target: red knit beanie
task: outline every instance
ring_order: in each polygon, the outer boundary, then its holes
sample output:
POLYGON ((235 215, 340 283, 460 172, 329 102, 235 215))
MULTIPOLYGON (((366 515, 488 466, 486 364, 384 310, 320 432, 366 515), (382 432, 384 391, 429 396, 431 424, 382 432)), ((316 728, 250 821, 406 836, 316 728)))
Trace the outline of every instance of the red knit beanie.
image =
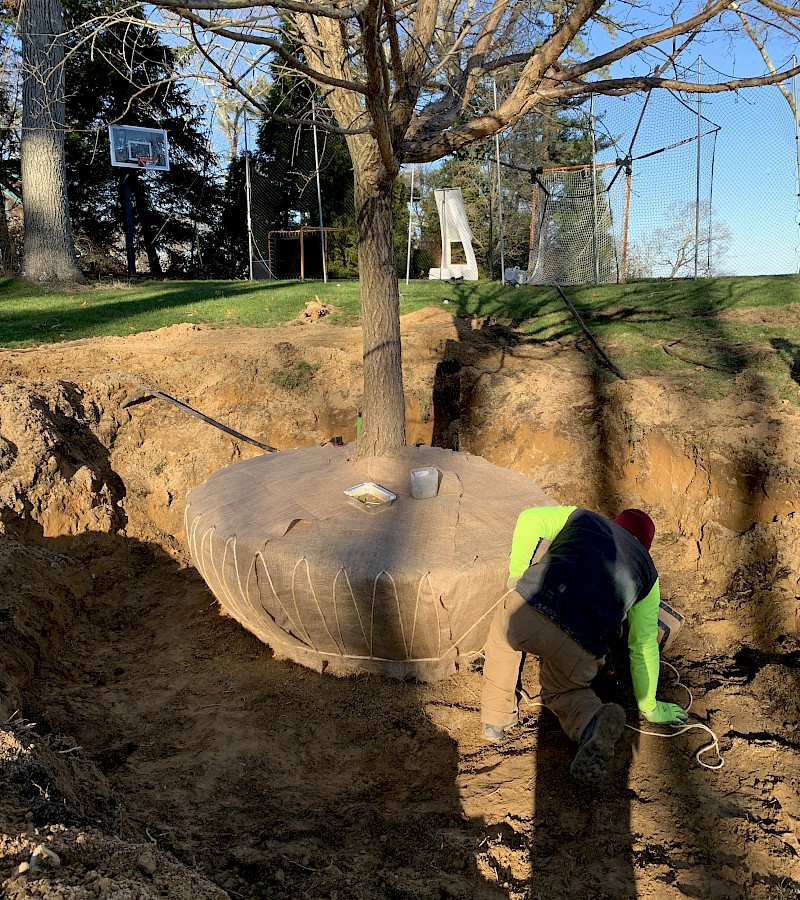
POLYGON ((641 510, 637 509, 625 509, 619 514, 613 520, 635 536, 646 549, 650 549, 655 532, 655 526, 649 515, 641 510))

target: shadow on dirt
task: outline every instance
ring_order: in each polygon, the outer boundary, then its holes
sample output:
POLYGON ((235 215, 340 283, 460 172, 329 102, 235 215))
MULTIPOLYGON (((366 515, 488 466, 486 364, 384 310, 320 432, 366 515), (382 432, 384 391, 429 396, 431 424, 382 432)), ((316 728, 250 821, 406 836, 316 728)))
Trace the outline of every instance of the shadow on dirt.
POLYGON ((81 600, 54 641, 45 631, 36 638, 38 660, 35 673, 3 673, 17 681, 26 714, 46 741, 67 733, 99 774, 96 790, 51 786, 46 808, 36 785, 48 777, 39 770, 21 785, 21 801, 39 826, 91 822, 108 833, 170 853, 238 897, 499 897, 476 872, 474 850, 483 823, 464 821, 456 783, 459 763, 457 744, 420 711, 416 686, 373 677, 335 678, 275 660, 270 650, 221 613, 203 582, 193 570, 182 568, 156 547, 118 538, 115 556, 130 555, 130 576, 81 600))
MULTIPOLYGON (((740 896, 730 882, 730 845, 728 831, 718 829, 714 811, 723 808, 711 795, 703 769, 695 768, 687 778, 685 757, 671 740, 645 739, 647 761, 658 773, 644 789, 631 790, 630 755, 639 751, 640 735, 630 732, 617 769, 604 794, 582 798, 566 775, 574 749, 550 714, 541 713, 534 757, 531 761, 535 799, 532 811, 530 897, 580 896, 591 885, 592 897, 636 897, 636 873, 641 867, 666 865, 673 871, 664 879, 686 896, 705 896, 710 889, 740 896), (685 872, 677 864, 671 822, 694 822, 693 845, 685 872), (656 815, 655 839, 648 844, 641 843, 642 823, 634 820, 633 799, 640 817, 642 803, 657 802, 663 811, 656 815)), ((757 450, 743 448, 737 457, 721 464, 708 452, 698 455, 698 469, 723 485, 726 492, 713 509, 697 511, 697 577, 717 586, 716 608, 730 640, 731 656, 705 661, 716 672, 706 683, 712 696, 698 708, 694 720, 712 724, 716 691, 736 691, 735 682, 762 679, 756 690, 780 720, 794 721, 777 710, 797 708, 789 696, 798 682, 796 652, 785 631, 787 615, 773 584, 790 570, 781 560, 786 551, 763 524, 768 473, 757 450), (737 556, 719 550, 724 544, 741 548, 737 556)), ((592 444, 582 482, 586 496, 562 498, 566 503, 581 502, 611 516, 631 500, 646 507, 647 485, 637 499, 620 495, 621 473, 637 449, 624 424, 636 413, 627 411, 623 392, 608 390, 613 381, 599 357, 588 361, 590 392, 583 407, 572 414, 592 420, 581 436, 592 444)), ((471 360, 457 342, 448 342, 436 377, 434 444, 469 451, 469 423, 480 416, 476 396, 481 379, 498 364, 497 324, 480 330, 493 335, 482 358, 479 339, 473 339, 471 360)), ((731 342, 724 323, 712 317, 726 306, 724 297, 710 304, 701 291, 696 316, 713 318, 707 329, 714 335, 702 359, 685 360, 724 372, 747 399, 768 395, 768 388, 750 367, 750 354, 731 342)), ((767 725, 768 718, 754 710, 749 697, 736 724, 722 739, 760 742, 791 750, 797 746, 782 726, 767 725)), ((755 433, 767 435, 771 446, 780 446, 785 434, 767 404, 751 423, 755 433)), ((785 357, 796 382, 800 350, 775 338, 771 344, 785 357)), ((505 328, 505 344, 510 353, 528 341, 505 328)), ((672 698, 662 685, 661 697, 685 703, 685 689, 672 698)), ((747 816, 745 803, 725 815, 747 816)), ((668 532, 678 532, 678 522, 664 521, 668 532)), ((700 618, 694 624, 701 635, 706 623, 700 618)), ((702 689, 701 672, 693 680, 702 689)), ((636 710, 630 694, 626 706, 636 710)), ((778 883, 768 876, 763 884, 778 883)))
MULTIPOLYGON (((797 758, 797 643, 776 598, 795 587, 798 534, 789 514, 754 523, 766 485, 756 452, 759 442, 784 438, 765 416, 750 453, 719 477, 727 495, 689 500, 692 509, 655 552, 658 565, 674 544, 695 553, 669 561, 690 614, 679 663, 695 693, 696 718, 719 732, 727 758, 725 768, 708 774, 693 761, 699 740, 626 739, 608 789, 588 799, 565 780, 574 748, 546 713, 508 749, 478 747, 477 677, 465 672, 433 689, 372 677, 334 678, 282 662, 219 610, 201 578, 150 541, 125 540, 114 532, 67 534, 77 515, 118 523, 111 509, 124 488, 102 473, 109 460, 101 441, 90 446, 89 474, 59 459, 67 443, 56 435, 43 443, 20 516, 51 516, 48 532, 20 531, 40 546, 23 546, 8 533, 1 538, 3 672, 13 691, 0 697, 41 728, 52 755, 18 797, 0 796, 9 852, 0 858, 0 881, 23 860, 18 842, 60 841, 62 834, 32 831, 90 819, 114 838, 100 855, 84 856, 74 840, 53 880, 51 898, 64 895, 59 877, 83 889, 107 879, 93 895, 110 896, 129 888, 131 879, 152 887, 171 854, 221 884, 231 897, 439 900, 443 897, 548 897, 614 896, 614 877, 627 890, 636 874, 642 895, 771 899, 796 888, 797 758), (59 474, 57 493, 45 476, 50 454, 59 474), (502 863, 514 853, 530 858, 531 867, 502 863), (502 838, 489 854, 483 841, 497 832, 502 838), (150 863, 142 847, 157 855, 155 877, 150 863), (126 852, 120 841, 136 841, 137 852, 126 852)), ((568 449, 585 440, 594 459, 577 480, 574 457, 552 463, 554 483, 575 485, 582 501, 610 514, 617 506, 616 466, 632 456, 626 431, 598 373, 593 391, 581 373, 574 394, 582 402, 546 424, 572 426, 568 449)), ((477 388, 508 359, 516 337, 500 325, 477 332, 483 364, 475 367, 463 346, 446 346, 442 371, 437 436, 448 432, 468 451, 471 422, 497 414, 477 388)), ((3 421, 6 489, 19 451, 35 441, 39 425, 17 436, 11 413, 3 421)), ((677 505, 679 489, 661 477, 639 482, 642 495, 662 485, 665 512, 677 505)), ((691 478, 712 476, 711 454, 695 446, 691 478)), ((128 478, 128 512, 157 494, 136 491, 128 478)), ((198 890, 184 895, 159 882, 161 894, 177 900, 210 896, 198 890)), ((546 362, 558 374, 566 357, 554 350, 546 362)), ((131 456, 142 453, 142 440, 128 428, 131 456)), ((527 397, 521 413, 536 417, 536 403, 527 397)), ((511 427, 502 440, 513 454, 516 438, 511 427)))

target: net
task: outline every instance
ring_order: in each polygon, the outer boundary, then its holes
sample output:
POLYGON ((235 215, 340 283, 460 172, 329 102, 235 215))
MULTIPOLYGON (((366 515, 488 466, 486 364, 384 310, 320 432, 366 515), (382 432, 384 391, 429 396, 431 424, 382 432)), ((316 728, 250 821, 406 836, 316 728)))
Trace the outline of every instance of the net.
POLYGON ((607 165, 546 169, 536 175, 533 189, 531 235, 527 282, 531 284, 553 284, 614 283, 625 279, 625 257, 629 177, 618 165, 607 165))

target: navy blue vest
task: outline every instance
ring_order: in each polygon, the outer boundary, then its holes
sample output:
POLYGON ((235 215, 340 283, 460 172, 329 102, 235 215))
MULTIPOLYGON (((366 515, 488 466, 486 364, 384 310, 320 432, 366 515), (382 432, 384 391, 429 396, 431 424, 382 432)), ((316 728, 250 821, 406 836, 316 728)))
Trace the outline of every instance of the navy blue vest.
POLYGON ((525 600, 553 621, 586 650, 597 657, 605 656, 622 632, 622 625, 631 606, 649 594, 658 576, 650 554, 632 534, 608 518, 579 507, 573 512, 540 561, 527 569, 515 587, 525 600))

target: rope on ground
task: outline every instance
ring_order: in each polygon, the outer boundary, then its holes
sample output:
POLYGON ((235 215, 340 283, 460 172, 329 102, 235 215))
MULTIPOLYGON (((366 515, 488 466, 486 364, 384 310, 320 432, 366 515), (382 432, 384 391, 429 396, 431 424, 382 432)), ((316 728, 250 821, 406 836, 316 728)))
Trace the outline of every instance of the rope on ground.
MULTIPOLYGON (((680 726, 670 726, 675 730, 671 733, 664 733, 640 729, 630 725, 625 725, 628 729, 641 734, 666 739, 672 739, 693 730, 700 730, 705 732, 711 737, 711 741, 703 746, 694 754, 694 758, 701 767, 709 769, 721 769, 725 763, 721 753, 717 736, 709 727, 701 723, 691 723, 680 726), (701 757, 712 750, 716 754, 717 763, 706 763, 701 757)), ((688 698, 688 704, 681 708, 688 712, 693 702, 693 696, 690 690, 681 680, 677 669, 669 663, 662 660, 662 664, 673 672, 676 680, 672 685, 681 687, 686 691, 688 698)))
MULTIPOLYGON (((707 726, 701 723, 692 723, 681 726, 670 726, 677 729, 671 733, 665 733, 645 730, 626 724, 626 728, 640 734, 666 739, 674 738, 693 730, 701 730, 711 735, 711 741, 703 746, 694 754, 694 758, 701 767, 709 769, 721 769, 725 763, 720 751, 718 738, 714 732, 707 726), (715 764, 706 762, 700 757, 713 750, 718 760, 715 764)), ((689 688, 680 680, 680 676, 676 668, 662 659, 662 664, 670 669, 675 675, 676 679, 673 686, 679 686, 686 691, 688 698, 688 704, 683 709, 688 712, 693 702, 693 696, 689 688)), ((534 700, 526 690, 520 689, 520 695, 527 705, 533 707, 545 707, 544 703, 534 700)))

